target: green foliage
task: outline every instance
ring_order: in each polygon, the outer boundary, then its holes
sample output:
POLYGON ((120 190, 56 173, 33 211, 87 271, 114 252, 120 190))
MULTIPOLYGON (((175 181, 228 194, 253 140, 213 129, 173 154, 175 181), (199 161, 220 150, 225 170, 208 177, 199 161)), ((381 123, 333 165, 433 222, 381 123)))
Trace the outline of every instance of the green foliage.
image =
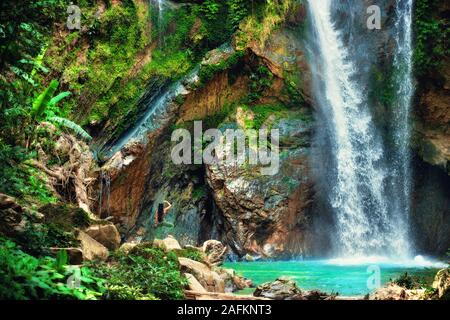
POLYGON ((0 3, 0 70, 9 66, 14 66, 30 79, 29 74, 29 66, 22 67, 18 61, 34 56, 40 53, 45 38, 51 31, 54 22, 64 18, 65 9, 67 4, 62 0, 47 0, 43 1, 25 0, 2 0, 0 3))
POLYGON ((199 200, 206 196, 207 195, 207 191, 205 186, 199 186, 194 189, 192 193, 192 199, 195 201, 199 200))
POLYGON ((43 203, 50 203, 56 200, 47 188, 36 170, 24 164, 26 160, 30 159, 31 154, 24 149, 18 146, 13 147, 4 143, 0 139, 0 192, 18 197, 23 197, 27 195, 36 199, 43 203))
POLYGON ((34 100, 31 112, 32 117, 35 119, 40 119, 44 114, 44 113, 49 106, 54 94, 59 86, 59 82, 56 80, 52 80, 47 88, 34 100))
POLYGON ((205 85, 209 81, 217 74, 230 69, 237 65, 245 55, 245 51, 237 51, 225 60, 223 58, 218 64, 211 64, 203 65, 200 69, 198 74, 200 81, 200 85, 205 85))
POLYGON ((83 267, 79 269, 72 269, 66 266, 67 260, 67 254, 62 253, 58 254, 57 259, 48 257, 37 259, 19 250, 13 242, 0 237, 0 279, 0 300, 23 300, 46 299, 70 299, 91 300, 101 296, 103 290, 102 280, 98 278, 93 277, 89 268, 83 267), (80 285, 72 287, 68 285, 69 277, 74 275, 77 271, 79 275, 80 285))
POLYGON ((253 112, 254 116, 252 120, 248 119, 245 120, 246 129, 252 129, 259 130, 267 119, 271 116, 275 116, 273 120, 276 120, 288 116, 288 109, 284 105, 278 104, 263 104, 259 105, 255 105, 250 107, 244 105, 241 107, 245 110, 250 110, 253 112))
POLYGON ((117 284, 119 285, 112 285, 108 286, 108 290, 105 299, 108 300, 134 300, 132 301, 139 300, 157 300, 157 298, 151 294, 143 294, 141 288, 131 287, 132 286, 123 285, 117 284))
POLYGON ((97 277, 106 278, 106 285, 107 289, 106 298, 115 299, 122 297, 129 299, 138 299, 144 297, 149 299, 155 297, 161 299, 184 299, 183 287, 187 284, 187 280, 181 275, 177 257, 173 252, 165 253, 163 250, 142 245, 133 249, 128 255, 121 253, 117 253, 114 258, 114 262, 110 265, 100 264, 95 265, 97 277))
POLYGON ((80 244, 73 232, 66 231, 54 224, 35 225, 31 223, 28 223, 23 233, 18 236, 16 240, 21 246, 24 251, 34 256, 43 256, 51 254, 49 248, 54 247, 60 247, 64 248, 71 247, 76 247, 80 244))
POLYGON ((246 100, 247 103, 250 103, 259 100, 268 88, 269 89, 272 85, 274 76, 268 68, 264 65, 260 65, 255 71, 251 73, 250 77, 249 88, 249 94, 246 100))
POLYGON ((424 288, 422 287, 427 287, 426 281, 423 279, 419 277, 414 277, 405 272, 405 273, 401 275, 392 281, 393 283, 410 290, 424 288))
POLYGON ((417 0, 415 3, 414 26, 415 30, 415 41, 414 62, 417 75, 421 76, 437 70, 442 63, 443 59, 450 54, 450 48, 448 45, 448 38, 450 34, 449 22, 448 18, 441 18, 436 16, 437 8, 440 1, 436 0, 417 0))
POLYGON ((192 248, 184 248, 186 249, 178 250, 176 253, 177 256, 189 259, 200 262, 204 262, 204 260, 205 260, 203 255, 198 249, 192 248))
POLYGON ((78 125, 74 122, 68 119, 54 116, 55 117, 51 117, 48 119, 50 122, 58 124, 58 125, 69 129, 75 134, 79 137, 86 141, 90 141, 93 139, 92 138, 82 127, 78 125))

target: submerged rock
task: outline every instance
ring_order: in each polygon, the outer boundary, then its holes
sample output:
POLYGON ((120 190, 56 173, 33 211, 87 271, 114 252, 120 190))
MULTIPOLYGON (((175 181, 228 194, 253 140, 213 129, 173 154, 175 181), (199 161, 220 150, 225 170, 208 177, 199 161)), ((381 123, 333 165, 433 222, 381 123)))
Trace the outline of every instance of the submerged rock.
POLYGON ((276 281, 272 282, 265 283, 257 287, 254 293, 254 297, 262 297, 277 300, 304 300, 303 297, 302 292, 294 281, 286 278, 278 278, 276 281))
POLYGON ((281 277, 276 280, 277 281, 265 283, 257 287, 254 293, 254 297, 262 297, 277 300, 334 300, 336 297, 336 295, 330 294, 317 290, 303 291, 297 286, 296 282, 287 278, 281 277))

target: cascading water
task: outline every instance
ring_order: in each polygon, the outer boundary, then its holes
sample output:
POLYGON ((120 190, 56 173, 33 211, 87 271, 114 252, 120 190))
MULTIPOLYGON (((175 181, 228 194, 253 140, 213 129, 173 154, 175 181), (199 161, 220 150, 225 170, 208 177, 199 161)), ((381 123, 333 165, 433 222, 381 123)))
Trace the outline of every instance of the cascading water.
POLYGON ((197 81, 198 68, 194 68, 187 76, 171 85, 168 89, 164 90, 151 99, 144 113, 137 122, 116 141, 105 150, 105 156, 110 157, 120 150, 130 141, 140 141, 144 140, 149 132, 156 129, 166 121, 170 112, 169 107, 174 101, 177 96, 187 92, 187 88, 186 87, 197 81))
POLYGON ((392 173, 392 183, 396 192, 392 200, 393 204, 393 209, 397 214, 399 226, 407 222, 410 211, 411 175, 411 156, 409 143, 411 139, 411 119, 410 119, 412 100, 414 94, 413 73, 413 64, 412 60, 413 56, 412 39, 412 20, 413 0, 398 0, 396 6, 396 21, 395 28, 396 50, 394 58, 394 78, 396 90, 396 98, 392 106, 393 119, 391 128, 394 145, 391 151, 391 163, 393 168, 392 173))
POLYGON ((163 36, 163 30, 164 16, 164 12, 166 4, 165 5, 165 0, 152 0, 155 4, 158 15, 157 17, 158 35, 158 40, 160 44, 160 46, 163 42, 164 37, 163 36))
MULTIPOLYGON (((404 214, 399 215, 392 207, 386 186, 391 180, 391 168, 387 168, 386 154, 377 129, 373 120, 367 92, 368 85, 358 77, 358 72, 361 67, 355 57, 357 53, 349 51, 346 41, 351 41, 352 24, 337 27, 335 15, 337 3, 332 0, 308 0, 313 46, 311 57, 311 65, 314 76, 313 81, 315 96, 327 130, 327 139, 330 149, 330 167, 326 175, 329 186, 329 202, 337 221, 337 253, 343 257, 361 257, 375 255, 405 257, 409 255, 406 223, 404 221, 404 214)), ((399 45, 398 59, 404 59, 407 48, 399 45)), ((407 171, 406 159, 399 157, 402 167, 407 171)), ((404 128, 398 130, 398 140, 402 139, 404 128)), ((409 117, 403 114, 407 110, 398 110, 399 117, 409 117)), ((404 108, 409 101, 401 99, 399 103, 404 108)), ((407 23, 402 14, 398 25, 407 23)), ((399 93, 407 88, 400 87, 399 93)), ((406 35, 403 42, 409 41, 406 35)), ((407 154, 399 150, 402 156, 407 154)), ((407 122, 406 118, 398 121, 407 122)), ((402 146, 408 143, 402 141, 402 146)), ((404 177, 403 171, 399 176, 404 177)))

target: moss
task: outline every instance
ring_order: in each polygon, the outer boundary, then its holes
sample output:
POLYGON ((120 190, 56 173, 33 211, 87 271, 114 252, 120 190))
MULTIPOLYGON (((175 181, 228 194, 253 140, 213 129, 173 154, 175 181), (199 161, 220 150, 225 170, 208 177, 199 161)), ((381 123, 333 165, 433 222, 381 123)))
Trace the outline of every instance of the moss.
POLYGON ((450 32, 448 18, 440 17, 436 14, 441 1, 435 0, 415 0, 414 25, 415 37, 414 60, 416 74, 420 77, 439 69, 443 61, 450 53, 450 49, 448 45, 448 39, 450 32))
POLYGON ((204 262, 205 260, 203 253, 198 249, 194 248, 184 248, 186 249, 176 250, 175 253, 178 256, 176 257, 181 257, 189 259, 200 262, 204 262))
POLYGON ((40 208, 40 212, 44 214, 45 218, 44 221, 48 224, 53 224, 59 227, 64 230, 71 230, 75 227, 76 228, 87 228, 90 224, 90 219, 88 214, 83 210, 79 208, 64 204, 51 204, 40 208))
POLYGON ((259 105, 255 105, 250 107, 245 105, 241 107, 245 110, 251 110, 254 115, 253 119, 247 118, 245 121, 246 129, 252 129, 259 130, 269 117, 273 117, 272 124, 276 120, 289 116, 289 111, 284 105, 280 104, 263 104, 259 105))
POLYGON ((195 201, 197 201, 205 197, 207 193, 206 187, 204 186, 199 186, 195 188, 192 193, 192 199, 195 201))
POLYGON ((216 75, 227 70, 231 69, 238 64, 242 60, 245 55, 245 51, 236 51, 236 52, 226 59, 226 60, 222 58, 220 62, 216 64, 203 65, 200 70, 198 75, 200 80, 200 86, 205 85, 209 81, 216 75))

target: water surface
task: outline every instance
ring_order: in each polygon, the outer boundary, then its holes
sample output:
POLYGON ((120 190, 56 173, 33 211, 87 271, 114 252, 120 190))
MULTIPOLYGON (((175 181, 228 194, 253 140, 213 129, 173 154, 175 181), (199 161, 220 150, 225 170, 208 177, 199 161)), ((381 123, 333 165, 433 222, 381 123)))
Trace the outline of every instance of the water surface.
MULTIPOLYGON (((373 264, 368 261, 361 263, 356 261, 340 260, 302 261, 251 262, 226 263, 224 267, 234 269, 241 275, 252 280, 255 285, 276 280, 279 276, 286 276, 297 282, 298 286, 302 289, 308 290, 317 289, 329 293, 336 292, 343 296, 362 296, 372 291, 367 285, 369 278, 373 273, 374 267, 378 266, 380 271, 382 285, 399 276, 406 272, 411 275, 424 279, 427 283, 431 284, 433 278, 441 264, 431 263, 419 261, 400 263, 395 263, 387 261, 380 261, 380 263, 373 264)), ((247 289, 245 293, 251 293, 247 289)))

